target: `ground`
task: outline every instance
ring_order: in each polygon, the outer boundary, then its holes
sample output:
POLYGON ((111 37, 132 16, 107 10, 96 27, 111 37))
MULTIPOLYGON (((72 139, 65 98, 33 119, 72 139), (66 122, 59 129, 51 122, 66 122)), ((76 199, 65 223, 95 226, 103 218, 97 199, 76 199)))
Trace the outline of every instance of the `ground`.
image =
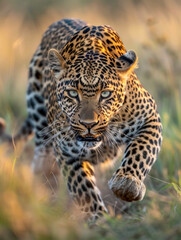
MULTIPOLYGON (((63 180, 56 198, 50 199, 50 195, 42 181, 32 175, 30 164, 33 154, 33 142, 29 143, 23 152, 16 148, 11 154, 7 152, 5 145, 0 145, 0 239, 41 239, 85 239, 132 239, 165 239, 181 239, 181 163, 180 159, 181 153, 181 110, 180 105, 181 97, 180 66, 181 62, 180 29, 181 20, 180 13, 181 7, 179 1, 165 4, 163 9, 161 4, 148 6, 145 0, 135 8, 134 1, 130 1, 129 7, 122 5, 123 11, 118 6, 114 16, 110 15, 109 11, 114 11, 114 7, 109 5, 102 11, 104 1, 100 1, 102 5, 97 6, 97 1, 86 2, 86 4, 75 9, 69 2, 70 8, 64 5, 60 6, 67 11, 58 11, 61 7, 57 5, 57 11, 49 7, 48 11, 40 16, 35 12, 36 17, 25 18, 27 11, 26 6, 22 4, 20 13, 13 6, 13 11, 6 11, 10 5, 2 8, 0 30, 2 38, 0 40, 1 51, 0 68, 0 116, 6 118, 8 131, 14 133, 23 121, 26 115, 25 96, 28 64, 32 54, 38 45, 42 34, 50 23, 64 17, 77 17, 93 24, 109 24, 118 32, 127 48, 135 50, 139 58, 139 69, 135 71, 143 85, 153 96, 157 102, 163 125, 163 143, 161 152, 158 159, 146 180, 147 192, 143 201, 135 203, 128 203, 112 198, 110 191, 104 190, 104 200, 108 205, 110 216, 106 215, 104 221, 91 228, 83 221, 70 201, 63 180), (89 12, 90 7, 93 13, 89 12)), ((104 173, 105 179, 109 179, 113 170, 110 170, 104 173)), ((106 186, 106 180, 99 185, 106 186)), ((37 1, 31 1, 34 5, 37 1)))

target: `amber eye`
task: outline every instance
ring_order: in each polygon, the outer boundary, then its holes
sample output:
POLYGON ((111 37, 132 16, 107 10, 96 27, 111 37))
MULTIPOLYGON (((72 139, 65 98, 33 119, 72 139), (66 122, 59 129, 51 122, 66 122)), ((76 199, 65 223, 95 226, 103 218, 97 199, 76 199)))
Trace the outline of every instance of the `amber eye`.
POLYGON ((112 93, 112 91, 104 91, 102 92, 101 93, 101 97, 104 99, 110 97, 112 93))
POLYGON ((73 98, 77 98, 78 96, 78 92, 75 90, 67 90, 68 95, 73 98))

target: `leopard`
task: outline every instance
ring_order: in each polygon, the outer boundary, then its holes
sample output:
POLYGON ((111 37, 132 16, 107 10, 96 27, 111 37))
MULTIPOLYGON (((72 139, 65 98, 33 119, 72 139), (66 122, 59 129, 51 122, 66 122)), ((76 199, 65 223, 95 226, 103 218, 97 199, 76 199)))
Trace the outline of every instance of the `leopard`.
MULTIPOLYGON (((27 118, 13 140, 15 145, 19 141, 26 141, 34 134, 35 147, 32 167, 34 174, 45 174, 52 184, 61 172, 70 195, 78 209, 89 218, 96 220, 108 212, 96 182, 95 167, 103 164, 111 163, 122 157, 121 163, 108 182, 108 186, 119 199, 129 202, 142 200, 146 193, 145 179, 156 160, 161 147, 162 139, 162 125, 155 101, 151 95, 142 85, 138 79, 135 70, 138 66, 138 58, 134 50, 127 51, 117 32, 108 25, 95 26, 78 19, 62 19, 49 26, 42 39, 30 62, 28 76, 28 82, 26 98, 27 102, 27 118), (124 152, 121 157, 120 150, 124 145, 124 152)), ((12 141, 11 136, 6 133, 4 119, 0 119, 0 136, 6 141, 12 141)))

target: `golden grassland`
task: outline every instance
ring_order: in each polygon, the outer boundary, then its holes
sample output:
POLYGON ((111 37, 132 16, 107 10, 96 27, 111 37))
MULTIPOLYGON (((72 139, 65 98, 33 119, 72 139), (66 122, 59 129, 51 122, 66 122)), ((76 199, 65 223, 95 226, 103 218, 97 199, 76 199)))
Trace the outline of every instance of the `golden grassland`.
MULTIPOLYGON (((115 203, 111 203, 109 207, 112 216, 106 216, 104 221, 92 230, 82 221, 74 208, 69 205, 67 193, 63 182, 55 201, 50 201, 49 193, 44 184, 32 175, 30 164, 33 153, 33 142, 29 143, 23 153, 15 148, 13 152, 9 153, 5 145, 0 145, 0 239, 21 239, 25 240, 38 239, 124 239, 181 239, 181 233, 181 114, 181 82, 180 78, 181 74, 181 33, 180 29, 181 23, 181 7, 178 1, 165 1, 164 8, 150 5, 145 1, 137 6, 132 1, 128 1, 123 10, 118 8, 114 17, 108 10, 102 11, 102 3, 94 2, 89 2, 78 9, 71 7, 65 11, 58 9, 48 8, 46 12, 40 16, 35 21, 25 20, 26 12, 9 11, 8 14, 3 14, 5 7, 0 16, 0 116, 6 119, 8 131, 15 133, 26 115, 25 94, 26 90, 28 65, 32 55, 39 43, 43 33, 51 23, 65 17, 71 17, 80 18, 92 24, 109 24, 117 31, 128 49, 135 49, 139 58, 139 68, 136 72, 145 88, 149 90, 157 101, 164 128, 163 132, 164 138, 161 152, 158 160, 146 180, 147 192, 143 201, 138 203, 124 203, 119 210, 119 214, 115 216, 115 203)), ((106 176, 111 174, 105 173, 106 176)))

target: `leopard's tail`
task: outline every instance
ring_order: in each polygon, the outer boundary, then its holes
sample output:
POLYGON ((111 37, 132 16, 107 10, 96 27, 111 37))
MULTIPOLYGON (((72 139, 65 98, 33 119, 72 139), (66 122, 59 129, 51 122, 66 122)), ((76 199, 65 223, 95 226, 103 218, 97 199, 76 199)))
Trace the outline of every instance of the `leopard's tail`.
POLYGON ((16 146, 21 144, 22 147, 22 145, 24 146, 27 141, 33 136, 33 127, 31 123, 29 118, 27 118, 24 122, 22 126, 18 132, 15 136, 12 136, 6 133, 6 124, 4 120, 5 119, 0 118, 0 143, 7 143, 9 146, 14 148, 16 146))

